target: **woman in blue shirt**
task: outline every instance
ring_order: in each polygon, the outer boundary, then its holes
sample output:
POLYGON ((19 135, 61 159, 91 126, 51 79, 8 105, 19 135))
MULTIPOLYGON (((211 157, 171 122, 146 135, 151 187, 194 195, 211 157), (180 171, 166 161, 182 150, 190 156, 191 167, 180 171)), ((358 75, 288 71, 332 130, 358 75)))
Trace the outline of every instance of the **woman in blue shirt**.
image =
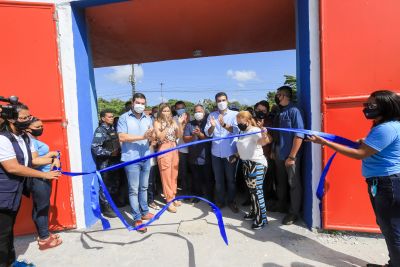
POLYGON ((381 90, 372 93, 364 105, 363 113, 367 119, 373 120, 373 124, 368 136, 364 139, 360 140, 360 147, 355 149, 331 142, 317 136, 309 137, 310 141, 330 147, 340 153, 352 158, 362 160, 362 173, 365 178, 368 185, 368 190, 373 209, 375 213, 378 224, 385 239, 389 253, 389 261, 387 265, 366 264, 370 267, 377 266, 400 266, 400 121, 400 96, 391 91, 381 90))
MULTIPOLYGON (((32 195, 33 203, 32 218, 35 224, 39 236, 38 241, 39 249, 42 250, 58 246, 62 243, 62 241, 59 235, 50 233, 48 226, 48 220, 50 205, 51 185, 51 181, 43 179, 30 179, 28 187, 32 195)), ((49 172, 54 166, 59 168, 60 164, 58 158, 58 152, 54 151, 49 151, 49 146, 37 139, 43 132, 43 122, 37 118, 32 118, 31 124, 26 131, 30 134, 32 142, 37 152, 39 157, 46 158, 52 158, 52 164, 50 164, 35 166, 36 169, 45 172, 49 172)))

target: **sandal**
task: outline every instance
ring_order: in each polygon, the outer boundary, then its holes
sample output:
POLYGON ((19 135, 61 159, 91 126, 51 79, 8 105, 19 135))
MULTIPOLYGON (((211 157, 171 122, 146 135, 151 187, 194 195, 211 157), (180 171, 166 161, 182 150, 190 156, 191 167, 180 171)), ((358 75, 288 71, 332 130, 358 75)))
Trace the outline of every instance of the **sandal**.
POLYGON ((153 209, 155 210, 159 210, 161 208, 154 202, 153 202, 148 205, 148 206, 153 209))
POLYGON ((174 205, 169 205, 167 209, 168 211, 172 213, 176 213, 177 211, 176 207, 172 206, 174 205))
POLYGON ((175 207, 178 207, 182 205, 182 202, 177 200, 178 201, 174 201, 173 204, 175 207))
POLYGON ((43 240, 39 239, 38 242, 39 250, 45 250, 47 249, 56 247, 62 244, 62 240, 58 238, 55 238, 51 236, 46 239, 43 240))

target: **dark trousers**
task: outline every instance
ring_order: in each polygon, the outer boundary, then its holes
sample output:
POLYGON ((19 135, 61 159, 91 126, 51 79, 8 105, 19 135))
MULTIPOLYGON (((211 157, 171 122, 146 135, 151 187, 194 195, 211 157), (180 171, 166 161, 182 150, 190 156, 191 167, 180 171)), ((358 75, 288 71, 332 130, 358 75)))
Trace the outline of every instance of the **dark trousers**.
POLYGON ((8 267, 16 260, 16 256, 14 246, 14 238, 13 229, 15 222, 16 217, 18 213, 14 211, 0 210, 0 267, 8 267))
POLYGON ((157 193, 158 187, 157 185, 160 185, 160 174, 159 169, 157 164, 153 166, 151 166, 149 177, 148 190, 148 202, 149 204, 153 202, 154 202, 154 198, 157 193))
POLYGON ((194 164, 190 164, 190 167, 192 175, 193 180, 192 181, 192 189, 193 195, 198 196, 203 196, 207 199, 212 202, 214 197, 214 181, 212 173, 212 169, 211 164, 201 165, 194 164), (203 192, 203 188, 204 186, 204 190, 203 192), (204 192, 205 194, 202 193, 204 192))
MULTIPOLYGON (((114 202, 119 202, 120 200, 120 196, 119 196, 121 189, 120 191, 121 179, 121 172, 118 170, 112 170, 114 171, 109 171, 102 173, 102 178, 107 189, 114 202)), ((119 158, 117 157, 113 157, 100 163, 99 164, 98 168, 101 169, 120 163, 119 158)), ((109 204, 107 200, 103 191, 103 189, 100 185, 99 191, 99 195, 100 203, 102 207, 109 206, 109 204)))
POLYGON ((32 177, 30 190, 32 195, 33 203, 32 215, 32 219, 34 222, 40 239, 45 239, 49 237, 49 231, 48 227, 49 225, 48 220, 50 205, 51 186, 51 182, 48 180, 33 178, 32 177))
POLYGON ((236 193, 236 189, 235 172, 237 164, 237 161, 230 163, 227 158, 216 157, 212 155, 212 167, 214 174, 215 181, 216 197, 217 202, 221 205, 225 203, 225 179, 226 177, 227 191, 227 197, 228 203, 234 202, 236 193))
POLYGON ((263 190, 264 188, 264 198, 268 200, 274 200, 277 198, 276 195, 276 176, 275 172, 276 168, 275 164, 275 160, 267 158, 268 164, 267 172, 265 176, 263 190))
POLYGON ((389 267, 400 266, 400 174, 390 176, 370 179, 367 180, 370 199, 375 213, 377 222, 383 235, 384 236, 389 253, 389 267), (374 179, 377 181, 377 192, 374 198, 371 192, 371 186, 374 179))
POLYGON ((300 213, 302 202, 302 186, 300 173, 300 169, 301 163, 299 158, 297 158, 295 164, 289 167, 285 167, 285 160, 275 160, 277 184, 277 195, 278 201, 277 205, 280 210, 285 210, 289 202, 289 195, 290 197, 289 213, 299 215, 300 213))
POLYGON ((191 179, 189 175, 188 153, 185 153, 179 152, 179 162, 178 177, 178 181, 180 181, 183 193, 184 194, 188 195, 192 193, 192 188, 191 179))

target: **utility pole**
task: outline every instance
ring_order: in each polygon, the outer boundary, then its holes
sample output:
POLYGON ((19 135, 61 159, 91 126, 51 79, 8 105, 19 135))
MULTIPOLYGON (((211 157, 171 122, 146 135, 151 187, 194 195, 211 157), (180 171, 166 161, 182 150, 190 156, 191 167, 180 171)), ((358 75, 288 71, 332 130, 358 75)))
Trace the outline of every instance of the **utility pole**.
POLYGON ((163 91, 163 87, 164 83, 162 82, 160 83, 161 93, 161 103, 164 103, 163 91))
POLYGON ((129 83, 131 84, 132 90, 132 97, 136 92, 135 76, 134 69, 134 64, 131 65, 132 69, 132 73, 129 77, 129 83))

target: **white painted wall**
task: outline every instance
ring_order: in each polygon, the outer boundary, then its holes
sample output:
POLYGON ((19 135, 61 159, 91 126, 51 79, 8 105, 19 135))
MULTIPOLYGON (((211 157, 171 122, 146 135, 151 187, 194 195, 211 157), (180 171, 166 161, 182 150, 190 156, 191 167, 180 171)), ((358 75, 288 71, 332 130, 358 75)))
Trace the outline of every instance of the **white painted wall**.
MULTIPOLYGON (((312 119, 311 126, 312 124, 312 130, 321 131, 322 122, 321 117, 321 93, 320 70, 320 40, 319 11, 319 0, 309 0, 309 16, 310 58, 310 87, 312 119)), ((320 145, 312 144, 312 171, 313 205, 312 204, 313 223, 312 227, 321 228, 321 220, 319 206, 319 201, 315 196, 319 180, 322 170, 322 158, 321 147, 320 145)))
MULTIPOLYGON (((68 122, 67 130, 68 140, 69 158, 72 171, 77 172, 82 171, 82 163, 80 141, 80 134, 78 112, 78 103, 77 94, 76 73, 74 55, 72 23, 72 11, 70 5, 65 3, 61 5, 57 5, 58 21, 58 40, 60 64, 61 72, 62 76, 66 118, 68 122)), ((84 201, 83 187, 82 180, 82 176, 77 176, 72 178, 73 195, 76 217, 77 228, 85 228, 84 201)))

